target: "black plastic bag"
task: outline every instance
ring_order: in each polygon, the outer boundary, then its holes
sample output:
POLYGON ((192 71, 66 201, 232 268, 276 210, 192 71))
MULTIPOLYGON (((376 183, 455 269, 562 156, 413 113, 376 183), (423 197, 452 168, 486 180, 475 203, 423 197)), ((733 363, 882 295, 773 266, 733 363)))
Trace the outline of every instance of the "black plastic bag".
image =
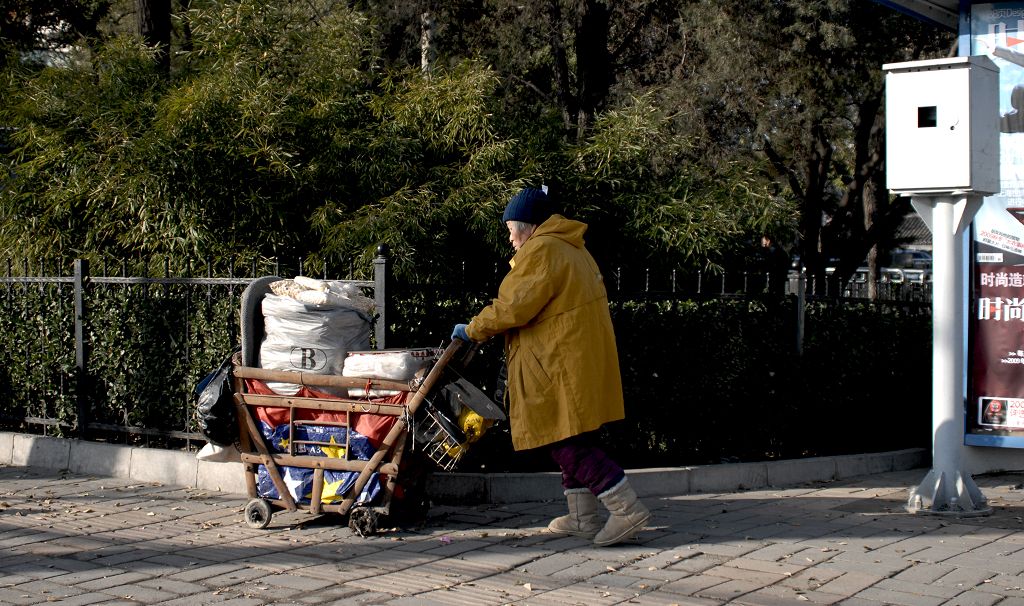
POLYGON ((221 365, 203 378, 195 388, 198 423, 202 433, 210 443, 220 446, 230 446, 238 441, 239 435, 231 374, 232 365, 231 358, 240 349, 236 349, 221 365))

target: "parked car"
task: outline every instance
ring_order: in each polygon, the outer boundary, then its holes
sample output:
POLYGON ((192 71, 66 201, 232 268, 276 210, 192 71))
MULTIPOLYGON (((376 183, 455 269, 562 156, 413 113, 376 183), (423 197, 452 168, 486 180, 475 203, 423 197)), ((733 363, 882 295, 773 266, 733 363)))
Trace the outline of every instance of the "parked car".
POLYGON ((929 252, 920 250, 900 249, 896 249, 891 252, 891 260, 890 267, 910 269, 930 270, 932 266, 932 256, 929 252))

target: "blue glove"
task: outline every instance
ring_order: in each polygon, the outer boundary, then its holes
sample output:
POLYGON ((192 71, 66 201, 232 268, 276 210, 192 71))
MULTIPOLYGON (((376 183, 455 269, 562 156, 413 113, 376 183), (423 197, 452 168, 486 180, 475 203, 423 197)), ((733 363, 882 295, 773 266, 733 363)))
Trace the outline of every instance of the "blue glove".
POLYGON ((453 330, 451 337, 452 340, 456 339, 460 339, 463 341, 469 342, 471 341, 466 332, 467 324, 456 324, 453 330))

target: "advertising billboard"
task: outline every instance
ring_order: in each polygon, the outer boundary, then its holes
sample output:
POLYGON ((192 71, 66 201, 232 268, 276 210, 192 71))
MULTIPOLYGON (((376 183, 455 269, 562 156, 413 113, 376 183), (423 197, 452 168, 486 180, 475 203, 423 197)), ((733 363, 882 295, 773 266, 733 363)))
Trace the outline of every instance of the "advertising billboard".
POLYGON ((986 197, 974 220, 972 234, 969 327, 969 364, 965 440, 968 445, 1024 448, 1024 2, 974 4, 971 9, 971 55, 987 55, 999 68, 1000 170, 1000 194, 986 197))

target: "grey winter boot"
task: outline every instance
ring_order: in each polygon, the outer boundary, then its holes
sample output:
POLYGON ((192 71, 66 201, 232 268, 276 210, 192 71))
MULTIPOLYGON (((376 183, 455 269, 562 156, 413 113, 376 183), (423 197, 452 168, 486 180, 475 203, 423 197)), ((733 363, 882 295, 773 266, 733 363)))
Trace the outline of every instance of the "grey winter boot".
POLYGON ((650 518, 650 512, 640 501, 629 483, 626 477, 622 481, 598 496, 600 500, 611 514, 603 528, 595 535, 593 543, 598 546, 608 546, 631 539, 639 532, 650 518))
POLYGON ((578 489, 567 489, 564 493, 567 499, 569 514, 556 518, 549 523, 548 529, 551 533, 572 535, 592 539, 602 527, 602 523, 598 513, 598 500, 589 489, 584 488, 578 489))

